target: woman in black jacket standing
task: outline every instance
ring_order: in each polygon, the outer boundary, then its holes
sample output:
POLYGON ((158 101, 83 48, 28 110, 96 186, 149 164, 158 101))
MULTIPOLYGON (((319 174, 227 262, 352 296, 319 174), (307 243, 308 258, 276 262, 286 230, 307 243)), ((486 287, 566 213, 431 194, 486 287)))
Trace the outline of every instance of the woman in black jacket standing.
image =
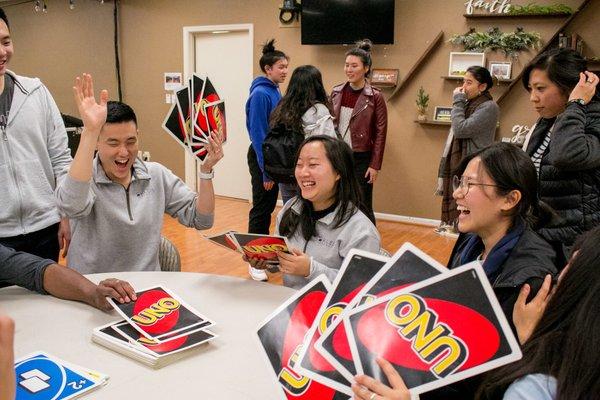
POLYGON ((522 83, 530 93, 530 99, 540 116, 524 146, 535 165, 538 173, 540 198, 554 209, 560 218, 553 223, 538 232, 557 249, 560 263, 564 265, 565 258, 576 237, 583 232, 587 231, 600 224, 600 100, 596 91, 599 77, 588 71, 585 59, 572 49, 552 49, 536 57, 524 71, 522 83))

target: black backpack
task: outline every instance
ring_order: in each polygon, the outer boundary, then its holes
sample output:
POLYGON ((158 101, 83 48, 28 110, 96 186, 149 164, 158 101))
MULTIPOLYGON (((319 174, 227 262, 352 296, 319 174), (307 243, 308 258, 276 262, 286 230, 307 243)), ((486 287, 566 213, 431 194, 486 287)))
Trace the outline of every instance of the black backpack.
POLYGON ((301 144, 305 139, 304 134, 289 129, 284 125, 277 125, 269 130, 262 145, 265 173, 277 183, 295 183, 295 173, 296 156, 301 144))

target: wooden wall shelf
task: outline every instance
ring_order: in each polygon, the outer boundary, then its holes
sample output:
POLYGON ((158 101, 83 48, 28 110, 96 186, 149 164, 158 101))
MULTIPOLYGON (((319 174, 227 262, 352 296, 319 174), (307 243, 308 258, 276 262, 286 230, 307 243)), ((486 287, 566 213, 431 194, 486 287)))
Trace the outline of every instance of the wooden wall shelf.
POLYGON ((558 13, 550 13, 546 14, 463 14, 464 17, 470 19, 491 19, 493 18, 498 19, 507 18, 505 19, 528 18, 564 18, 569 17, 574 14, 558 13))
MULTIPOLYGON (((463 77, 453 76, 441 76, 442 79, 454 81, 462 81, 463 79, 463 77)), ((514 80, 512 79, 497 79, 497 82, 500 83, 510 83, 514 80)))
POLYGON ((388 101, 398 94, 411 80, 413 76, 421 68, 425 61, 430 55, 433 51, 442 41, 444 33, 440 31, 425 50, 419 59, 415 63, 411 69, 406 75, 403 79, 396 87, 392 94, 389 96, 388 101))
POLYGON ((414 122, 423 125, 436 125, 449 126, 451 125, 451 121, 445 121, 427 120, 423 121, 419 120, 414 120, 414 122))

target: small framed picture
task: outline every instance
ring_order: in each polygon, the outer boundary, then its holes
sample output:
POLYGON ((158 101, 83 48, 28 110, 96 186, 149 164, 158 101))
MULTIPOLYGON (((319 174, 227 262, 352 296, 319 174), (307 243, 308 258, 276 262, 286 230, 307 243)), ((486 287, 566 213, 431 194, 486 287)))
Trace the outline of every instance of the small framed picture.
POLYGON ((485 66, 485 53, 461 52, 451 52, 449 62, 449 71, 448 75, 452 77, 463 77, 465 74, 467 69, 472 66, 485 66))
POLYGON ((434 121, 450 122, 451 120, 451 115, 452 107, 440 106, 436 106, 434 112, 434 121))
POLYGON ((506 80, 511 79, 511 68, 512 62, 497 62, 493 61, 495 62, 490 62, 489 67, 490 74, 498 79, 506 80))
POLYGON ((179 72, 165 72, 164 75, 164 89, 167 90, 177 90, 181 88, 182 86, 182 74, 179 72))
POLYGON ((395 87, 398 81, 399 69, 373 69, 372 73, 371 82, 372 85, 378 87, 395 87))

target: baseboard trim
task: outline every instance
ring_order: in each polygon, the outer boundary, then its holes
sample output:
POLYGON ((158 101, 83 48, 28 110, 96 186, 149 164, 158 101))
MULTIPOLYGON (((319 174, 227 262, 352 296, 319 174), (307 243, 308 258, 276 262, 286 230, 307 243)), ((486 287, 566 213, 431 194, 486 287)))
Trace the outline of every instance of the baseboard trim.
POLYGON ((398 222, 410 224, 415 225, 419 225, 436 227, 440 225, 440 220, 431 219, 416 217, 384 213, 374 212, 376 219, 386 221, 398 222))
MULTIPOLYGON (((375 216, 377 220, 396 222, 404 223, 414 225, 437 227, 440 225, 440 220, 431 219, 416 217, 400 215, 375 212, 375 216)), ((277 199, 277 206, 282 207, 283 203, 281 199, 277 199)))

